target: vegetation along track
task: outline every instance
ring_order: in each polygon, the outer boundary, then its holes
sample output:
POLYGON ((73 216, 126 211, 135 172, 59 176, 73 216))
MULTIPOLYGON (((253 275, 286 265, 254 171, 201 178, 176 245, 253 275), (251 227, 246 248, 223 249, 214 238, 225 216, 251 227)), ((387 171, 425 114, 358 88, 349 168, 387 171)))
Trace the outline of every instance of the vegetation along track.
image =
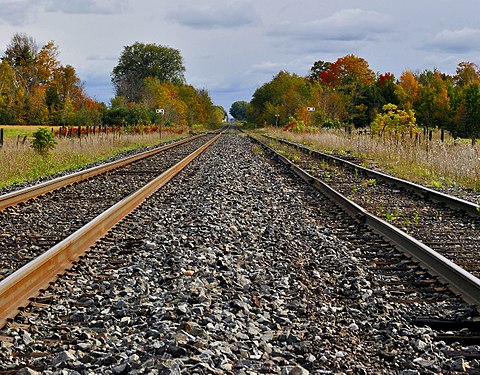
POLYGON ((35 370, 74 371, 82 373, 239 373, 350 373, 453 373, 457 371, 479 373, 478 344, 474 336, 476 310, 447 289, 419 266, 361 223, 340 210, 322 194, 293 177, 289 169, 269 156, 266 150, 237 135, 225 135, 183 171, 113 229, 79 261, 1 330, 0 373, 12 373, 28 367, 35 370), (415 325, 440 321, 443 328, 415 325), (465 338, 467 332, 472 342, 458 341, 465 338))
POLYGON ((452 197, 453 203, 448 203, 448 197, 440 197, 444 202, 437 202, 440 198, 432 197, 427 189, 421 191, 418 185, 409 186, 408 182, 401 180, 401 187, 392 179, 385 181, 381 175, 373 171, 367 170, 358 165, 342 164, 340 159, 312 151, 301 145, 294 144, 279 140, 269 139, 270 145, 288 157, 293 162, 314 176, 325 182, 333 188, 380 218, 396 226, 476 276, 480 276, 480 214, 479 207, 472 203, 462 201, 452 197))
POLYGON ((213 137, 213 135, 207 135, 179 145, 148 157, 65 187, 51 192, 20 204, 5 208, 0 213, 0 226, 2 230, 0 237, 0 247, 2 251, 2 256, 0 260, 0 281, 4 278, 77 230, 92 219, 160 174, 213 137))

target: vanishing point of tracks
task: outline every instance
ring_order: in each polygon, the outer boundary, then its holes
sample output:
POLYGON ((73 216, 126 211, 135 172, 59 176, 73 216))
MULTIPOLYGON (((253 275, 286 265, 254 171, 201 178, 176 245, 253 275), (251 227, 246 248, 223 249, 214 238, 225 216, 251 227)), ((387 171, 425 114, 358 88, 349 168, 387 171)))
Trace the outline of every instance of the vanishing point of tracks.
MULTIPOLYGON (((224 135, 173 180, 116 226, 61 277, 37 297, 1 330, 0 373, 14 373, 29 368, 36 371, 50 370, 54 373, 240 373, 389 373, 479 372, 477 311, 428 272, 416 261, 398 251, 391 243, 362 223, 362 218, 346 214, 321 193, 292 178, 289 168, 271 158, 268 151, 237 135, 224 135)), ((62 236, 48 214, 51 234, 45 229, 24 230, 34 242, 22 246, 34 248, 49 247, 62 236)), ((106 182, 106 187, 94 189, 97 206, 104 202, 105 189, 117 190, 121 184, 133 185, 126 177, 143 175, 137 172, 121 172, 120 182, 106 182)), ((27 214, 18 211, 31 205, 42 213, 41 200, 56 197, 56 192, 7 210, 16 221, 27 214)), ((79 227, 84 223, 85 200, 82 205, 70 210, 76 219, 58 219, 62 226, 76 220, 79 227)), ((71 200, 81 201, 84 193, 76 192, 71 200)), ((49 208, 63 199, 49 200, 49 208)))

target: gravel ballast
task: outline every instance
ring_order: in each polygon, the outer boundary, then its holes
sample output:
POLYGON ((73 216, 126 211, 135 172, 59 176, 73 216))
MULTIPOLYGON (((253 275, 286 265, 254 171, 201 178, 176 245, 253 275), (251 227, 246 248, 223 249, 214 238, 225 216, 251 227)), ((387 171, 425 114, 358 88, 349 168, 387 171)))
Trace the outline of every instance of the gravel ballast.
POLYGON ((265 158, 262 150, 241 136, 226 135, 95 246, 91 253, 56 282, 38 300, 51 306, 28 307, 20 320, 29 326, 8 326, 0 331, 3 337, 0 358, 0 370, 43 371, 48 374, 193 374, 246 374, 269 373, 279 374, 378 373, 427 374, 461 371, 479 366, 479 362, 447 358, 445 352, 461 348, 434 341, 435 332, 428 328, 415 327, 408 323, 412 310, 428 313, 449 308, 440 304, 406 306, 389 302, 368 266, 359 262, 349 245, 336 235, 336 226, 345 226, 355 233, 355 223, 317 193, 291 177, 265 158))

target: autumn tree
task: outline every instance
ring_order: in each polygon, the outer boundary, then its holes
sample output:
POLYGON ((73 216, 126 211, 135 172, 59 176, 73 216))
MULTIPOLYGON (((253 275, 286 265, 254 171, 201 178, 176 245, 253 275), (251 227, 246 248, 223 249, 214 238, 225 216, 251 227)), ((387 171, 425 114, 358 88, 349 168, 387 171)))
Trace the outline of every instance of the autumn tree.
POLYGON ((149 77, 157 78, 159 82, 171 82, 177 84, 181 84, 185 82, 184 76, 185 68, 183 64, 183 59, 179 50, 168 47, 155 44, 146 44, 137 42, 130 46, 125 46, 121 54, 117 65, 113 68, 112 75, 112 81, 117 96, 123 96, 132 102, 137 102, 142 99, 145 91, 144 80, 149 77))
POLYGON ((66 124, 76 111, 80 109, 85 100, 89 99, 84 90, 82 84, 73 67, 69 65, 63 67, 58 60, 59 50, 52 40, 40 48, 33 37, 18 33, 12 37, 4 54, 0 68, 0 89, 2 97, 0 101, 0 118, 5 122, 13 124, 66 124))
MULTIPOLYGON (((6 60, 3 60, 0 64, 0 123, 5 124, 12 124, 16 122, 17 106, 17 100, 23 98, 23 94, 16 81, 14 70, 6 60)), ((20 100, 22 103, 23 108, 23 100, 20 100)))
POLYGON ((417 115, 418 122, 427 130, 435 127, 447 129, 452 122, 450 107, 450 100, 448 87, 451 83, 448 78, 437 70, 432 71, 426 70, 420 74, 418 78, 419 84, 418 96, 414 104, 414 108, 417 115))
POLYGON ((308 77, 311 82, 322 80, 322 75, 326 72, 328 72, 331 68, 332 63, 321 60, 317 60, 313 65, 310 70, 310 73, 308 77))
POLYGON ((245 121, 247 118, 247 113, 248 103, 245 101, 237 101, 232 104, 230 109, 229 112, 232 116, 234 118, 237 120, 241 121, 245 121))
POLYGON ((416 119, 412 110, 404 110, 400 109, 394 104, 389 103, 383 106, 382 113, 377 114, 371 125, 371 129, 373 133, 382 136, 388 135, 397 138, 403 138, 407 135, 416 132, 416 119))
POLYGON ((279 124, 286 122, 290 116, 295 117, 299 117, 299 120, 305 120, 303 110, 306 107, 313 104, 313 88, 309 81, 305 78, 285 71, 281 71, 269 82, 263 85, 259 88, 254 93, 248 109, 248 118, 251 122, 255 122, 260 124, 267 123, 273 124, 276 123, 276 114, 279 118, 279 124))
POLYGON ((419 84, 417 79, 414 74, 410 71, 406 70, 402 74, 396 86, 395 92, 400 104, 401 108, 408 110, 413 108, 414 103, 418 97, 419 88, 419 84))
POLYGON ((456 85, 463 87, 468 85, 472 83, 480 81, 480 69, 478 65, 474 63, 470 62, 460 62, 456 69, 456 74, 454 78, 456 85))

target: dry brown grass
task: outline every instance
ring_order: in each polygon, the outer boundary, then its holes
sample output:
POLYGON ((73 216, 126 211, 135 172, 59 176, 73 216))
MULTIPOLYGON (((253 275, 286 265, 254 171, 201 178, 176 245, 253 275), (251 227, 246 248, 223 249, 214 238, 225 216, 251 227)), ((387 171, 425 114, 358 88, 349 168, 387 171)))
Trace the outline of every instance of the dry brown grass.
POLYGON ((306 144, 319 151, 350 154, 362 158, 366 166, 374 165, 390 174, 422 184, 435 187, 457 186, 480 191, 480 146, 478 142, 473 148, 470 141, 459 142, 449 138, 442 143, 439 139, 439 132, 435 134, 432 141, 428 142, 421 137, 418 143, 411 140, 401 142, 396 140, 386 140, 359 133, 347 134, 344 130, 328 129, 322 129, 314 133, 294 133, 281 130, 277 128, 267 128, 266 132, 270 135, 287 139, 296 142, 306 144))
POLYGON ((19 142, 17 137, 9 137, 5 138, 3 147, 0 147, 0 187, 9 186, 14 183, 26 181, 54 174, 60 171, 73 169, 97 161, 102 160, 122 152, 136 148, 149 146, 170 140, 179 138, 187 134, 163 131, 161 140, 158 133, 143 134, 100 134, 79 138, 56 138, 58 143, 49 156, 43 157, 35 153, 30 146, 31 141, 28 137, 25 143, 19 142))

